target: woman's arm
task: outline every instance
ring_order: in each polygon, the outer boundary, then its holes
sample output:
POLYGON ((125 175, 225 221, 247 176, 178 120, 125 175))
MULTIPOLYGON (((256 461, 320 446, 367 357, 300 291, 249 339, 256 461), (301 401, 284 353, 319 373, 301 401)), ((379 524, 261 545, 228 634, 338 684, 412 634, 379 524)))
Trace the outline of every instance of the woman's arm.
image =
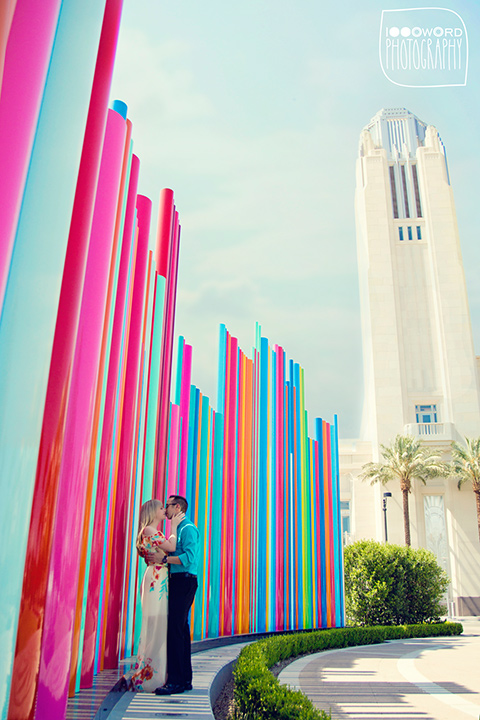
POLYGON ((177 531, 178 525, 182 522, 185 517, 185 513, 180 513, 171 519, 171 533, 168 539, 159 546, 165 552, 175 552, 176 548, 177 540, 177 531))
POLYGON ((168 537, 170 538, 167 539, 161 544, 159 546, 164 553, 170 552, 174 552, 176 549, 177 535, 173 533, 168 537))

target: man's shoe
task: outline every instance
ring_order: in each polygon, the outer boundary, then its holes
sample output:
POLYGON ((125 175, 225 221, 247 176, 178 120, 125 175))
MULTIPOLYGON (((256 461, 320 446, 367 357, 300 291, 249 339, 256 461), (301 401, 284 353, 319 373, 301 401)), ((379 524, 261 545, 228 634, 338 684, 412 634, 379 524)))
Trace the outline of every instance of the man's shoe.
POLYGON ((165 695, 178 694, 184 692, 187 686, 179 684, 168 683, 163 686, 156 688, 155 693, 157 695, 165 695))
POLYGON ((184 686, 184 691, 191 691, 193 688, 192 683, 186 683, 184 686))

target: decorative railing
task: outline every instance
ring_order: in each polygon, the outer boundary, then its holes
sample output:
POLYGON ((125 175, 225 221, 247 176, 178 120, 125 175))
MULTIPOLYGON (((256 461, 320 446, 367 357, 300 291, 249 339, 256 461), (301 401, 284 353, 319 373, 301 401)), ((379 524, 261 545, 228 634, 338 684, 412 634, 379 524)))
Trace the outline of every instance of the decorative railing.
POLYGON ((450 441, 456 438, 457 434, 456 433, 454 424, 449 422, 442 423, 416 423, 406 424, 404 427, 404 433, 416 437, 420 437, 427 440, 430 439, 446 440, 450 441))

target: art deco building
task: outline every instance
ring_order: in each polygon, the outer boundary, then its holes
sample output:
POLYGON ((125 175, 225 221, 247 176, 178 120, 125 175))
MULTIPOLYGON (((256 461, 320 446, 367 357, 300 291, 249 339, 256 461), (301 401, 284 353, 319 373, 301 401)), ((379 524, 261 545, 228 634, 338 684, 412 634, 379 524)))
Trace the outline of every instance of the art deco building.
MULTIPOLYGON (((437 130, 402 107, 380 110, 361 132, 357 171, 355 200, 364 364, 365 398, 361 440, 342 442, 340 463, 345 527, 351 539, 385 537, 385 528, 382 495, 386 489, 394 494, 387 504, 388 541, 403 543, 403 515, 399 487, 370 487, 355 479, 366 461, 379 459, 380 444, 389 444, 397 434, 411 434, 444 451, 447 460, 451 441, 480 436, 480 415, 478 362, 474 352, 471 326, 454 201, 445 150, 437 130)), ((438 479, 427 484, 417 483, 410 498, 412 545, 431 548, 451 577, 450 610, 457 615, 480 614, 480 555, 474 494, 470 487, 458 491, 455 481, 438 479)))

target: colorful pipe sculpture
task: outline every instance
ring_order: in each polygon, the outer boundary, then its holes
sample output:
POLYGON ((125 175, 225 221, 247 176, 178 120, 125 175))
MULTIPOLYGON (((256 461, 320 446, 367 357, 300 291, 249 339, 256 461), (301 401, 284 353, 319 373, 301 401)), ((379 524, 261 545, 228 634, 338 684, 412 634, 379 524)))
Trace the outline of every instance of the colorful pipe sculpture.
POLYGON ((3 90, 0 102, 0 127, 15 132, 15 152, 1 140, 0 151, 13 176, 2 178, 6 208, 0 248, 0 450, 1 517, 0 716, 12 720, 63 720, 68 696, 92 684, 94 674, 137 652, 141 619, 139 588, 143 569, 135 550, 136 523, 142 501, 178 493, 186 496, 201 537, 201 573, 191 621, 193 639, 269 631, 342 626, 344 621, 342 555, 339 509, 337 425, 316 419, 314 438, 309 438, 302 369, 257 330, 250 359, 223 324, 220 329, 217 408, 192 384, 193 350, 179 338, 174 397, 170 398, 180 234, 179 218, 171 189, 161 191, 155 246, 150 241, 151 201, 137 192, 140 162, 132 152, 132 128, 123 102, 107 106, 122 0, 47 0, 43 3, 17 0, 2 14, 3 90), (27 30, 24 19, 35 12, 37 68, 30 73, 22 99, 12 91, 33 58, 20 68, 27 30), (17 128, 10 120, 21 102, 23 114, 17 128))

